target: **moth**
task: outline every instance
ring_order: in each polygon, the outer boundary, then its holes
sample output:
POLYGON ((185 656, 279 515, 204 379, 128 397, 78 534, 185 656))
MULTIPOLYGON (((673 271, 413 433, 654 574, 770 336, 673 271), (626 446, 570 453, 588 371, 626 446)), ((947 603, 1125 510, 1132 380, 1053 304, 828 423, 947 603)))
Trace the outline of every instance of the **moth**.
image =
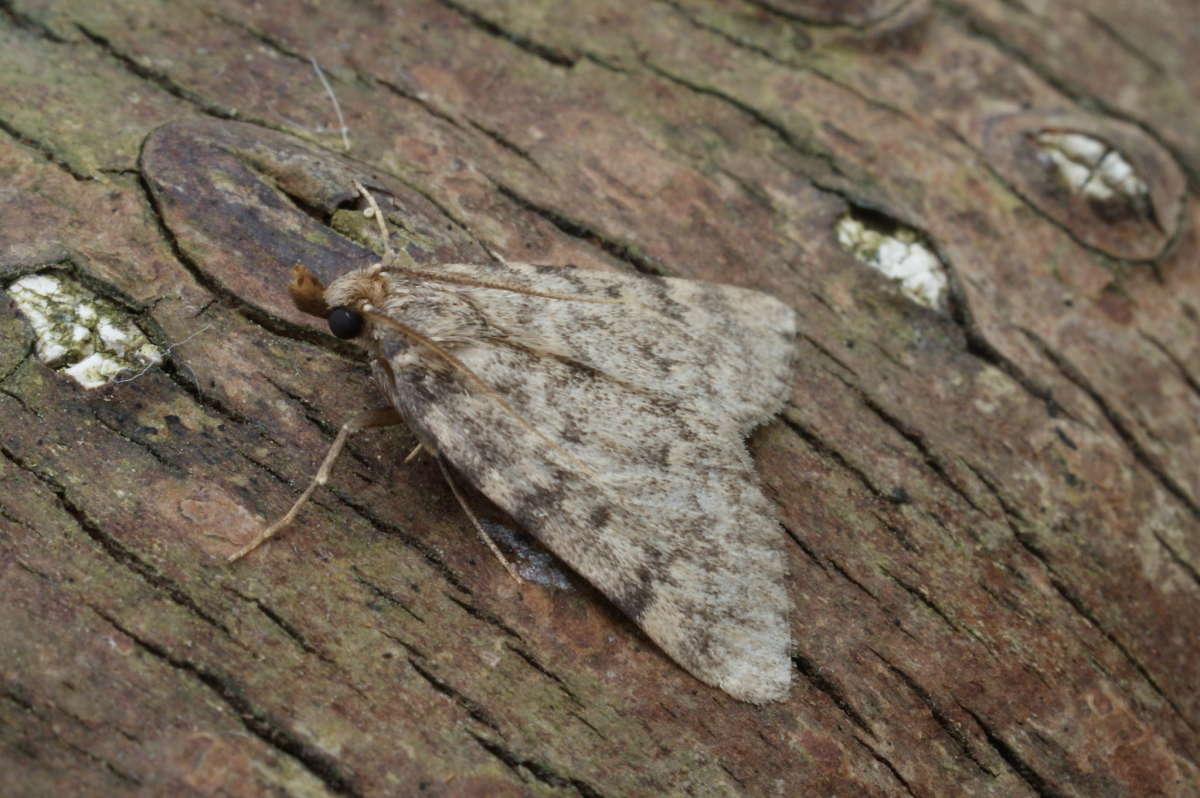
MULTIPOLYGON (((356 182, 385 243, 382 260, 324 285, 299 265, 289 289, 299 309, 326 319, 333 335, 362 342, 390 408, 355 416, 343 426, 319 473, 289 512, 230 558, 242 557, 290 522, 313 490, 324 481, 347 437, 359 428, 404 422, 437 460, 461 503, 446 462, 632 618, 660 648, 693 675, 741 700, 758 703, 785 698, 791 679, 789 613, 782 535, 744 444, 745 435, 777 413, 789 391, 796 325, 793 309, 761 292, 703 282, 563 267, 513 264, 446 264, 430 269, 391 249, 383 216, 372 194, 356 182)), ((488 545, 505 561, 463 502, 463 507, 488 545)))

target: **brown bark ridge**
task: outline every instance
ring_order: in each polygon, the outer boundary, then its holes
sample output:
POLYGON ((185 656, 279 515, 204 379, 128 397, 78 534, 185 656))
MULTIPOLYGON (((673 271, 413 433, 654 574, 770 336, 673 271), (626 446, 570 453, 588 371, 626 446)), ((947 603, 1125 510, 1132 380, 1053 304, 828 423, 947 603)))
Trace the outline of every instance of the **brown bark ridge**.
MULTIPOLYGON (((30 320, 7 298, 0 306, 1 758, 5 795, 626 795, 1179 796, 1200 794, 1200 281, 1195 190, 1200 162, 1200 9, 1193 1, 1037 3, 1026 0, 660 0, 656 2, 428 0, 399 4, 5 0, 0 9, 0 282, 35 274, 66 276, 135 322, 167 354, 161 367, 88 391, 37 357, 30 320), (350 177, 366 178, 395 207, 414 258, 486 258, 635 270, 755 286, 798 308, 802 338, 794 393, 784 413, 750 441, 769 494, 779 503, 792 577, 795 683, 789 700, 756 709, 694 681, 585 585, 566 576, 518 587, 479 545, 432 462, 399 463, 413 442, 404 431, 364 432, 292 530, 234 567, 221 556, 297 496, 344 418, 380 401, 362 359, 292 310, 284 286, 296 261, 326 277, 370 257, 355 241, 350 177), (887 239, 922 243, 950 277, 948 300, 920 305, 841 242, 847 218, 887 239), (1117 159, 1108 195, 1082 141, 1117 159), (322 66, 348 127, 348 151, 313 61, 322 66)), ((526 566, 539 557, 517 536, 509 550, 526 566)))

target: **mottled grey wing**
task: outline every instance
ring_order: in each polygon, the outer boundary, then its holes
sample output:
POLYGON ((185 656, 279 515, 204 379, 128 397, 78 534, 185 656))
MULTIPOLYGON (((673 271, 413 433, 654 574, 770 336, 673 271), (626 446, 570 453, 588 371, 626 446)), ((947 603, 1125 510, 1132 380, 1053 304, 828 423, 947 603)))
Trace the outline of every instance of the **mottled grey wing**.
POLYGON ((446 273, 538 292, 608 300, 599 304, 474 286, 436 286, 416 304, 411 293, 382 310, 420 331, 424 321, 470 310, 470 334, 433 336, 480 380, 472 381, 388 329, 375 331, 387 392, 415 429, 480 490, 631 616, 658 645, 695 676, 743 700, 762 702, 785 697, 790 680, 788 609, 781 531, 762 492, 742 438, 778 410, 788 390, 794 331, 794 311, 762 293, 705 283, 546 267, 451 265, 446 273))

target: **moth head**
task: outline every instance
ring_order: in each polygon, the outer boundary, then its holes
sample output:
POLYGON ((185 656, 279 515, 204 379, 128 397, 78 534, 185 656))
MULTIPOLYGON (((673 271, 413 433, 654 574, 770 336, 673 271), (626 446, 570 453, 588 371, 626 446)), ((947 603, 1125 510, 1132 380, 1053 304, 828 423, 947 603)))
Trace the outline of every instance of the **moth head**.
POLYGON ((360 336, 366 327, 363 310, 372 306, 372 300, 379 290, 373 270, 359 270, 340 277, 327 289, 318 278, 301 265, 296 265, 293 270, 293 277, 288 289, 294 303, 299 310, 325 319, 332 333, 343 340, 360 336))

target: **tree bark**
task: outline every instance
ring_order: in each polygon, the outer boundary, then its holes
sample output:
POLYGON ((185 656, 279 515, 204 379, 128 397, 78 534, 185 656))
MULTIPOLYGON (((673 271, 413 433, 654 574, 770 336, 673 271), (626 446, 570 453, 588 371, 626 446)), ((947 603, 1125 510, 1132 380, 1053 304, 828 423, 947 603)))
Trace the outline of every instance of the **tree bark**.
POLYGON ((8 795, 639 795, 1186 796, 1200 793, 1200 277, 1194 192, 1200 163, 1200 8, 1186 0, 1164 0, 1155 13, 1115 0, 1085 3, 763 0, 519 3, 431 0, 398 7, 340 2, 59 3, 11 0, 0 7, 0 283, 36 273, 63 277, 137 325, 166 354, 163 364, 89 391, 39 358, 30 321, 10 300, 0 306, 1 757, 8 795), (326 278, 366 262, 350 179, 365 179, 387 198, 414 258, 427 263, 489 259, 642 271, 757 287, 795 306, 801 321, 795 389, 785 411, 750 440, 767 492, 778 503, 792 580, 795 683, 788 701, 754 708, 690 678, 601 597, 488 510, 512 557, 538 579, 518 587, 479 543, 432 460, 400 463, 415 441, 403 429, 363 432, 297 524, 243 562, 228 566, 223 556, 294 501, 346 417, 384 402, 361 356, 292 308, 284 286, 295 262, 326 278), (950 286, 941 301, 915 301, 869 262, 880 250, 846 245, 847 219, 879 240, 927 250, 950 286), (1098 143, 1134 175, 1107 198, 1069 179, 1062 136, 1098 143))

